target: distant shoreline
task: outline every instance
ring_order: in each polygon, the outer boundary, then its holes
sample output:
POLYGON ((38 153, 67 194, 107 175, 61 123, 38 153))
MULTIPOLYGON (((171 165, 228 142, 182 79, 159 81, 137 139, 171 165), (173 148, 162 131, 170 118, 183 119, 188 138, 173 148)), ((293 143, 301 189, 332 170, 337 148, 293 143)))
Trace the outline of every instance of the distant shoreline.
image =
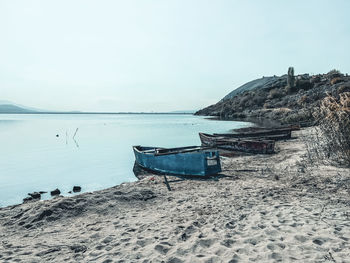
POLYGON ((73 115, 71 114, 80 115, 100 115, 98 114, 107 115, 155 115, 195 115, 192 113, 175 113, 157 112, 153 113, 145 112, 0 112, 0 114, 27 114, 25 115, 32 114, 37 114, 35 115, 41 114, 50 115, 48 114, 57 115, 57 114, 64 115, 73 115))

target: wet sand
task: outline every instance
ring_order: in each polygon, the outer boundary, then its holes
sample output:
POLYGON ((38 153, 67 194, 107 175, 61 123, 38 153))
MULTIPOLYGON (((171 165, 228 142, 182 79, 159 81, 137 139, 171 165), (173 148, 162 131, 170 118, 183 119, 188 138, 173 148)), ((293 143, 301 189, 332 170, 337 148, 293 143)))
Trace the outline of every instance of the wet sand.
POLYGON ((307 160, 307 152, 302 137, 309 136, 310 128, 292 133, 294 139, 276 144, 277 154, 222 158, 222 176, 205 180, 180 180, 176 177, 168 176, 172 191, 168 191, 162 176, 147 176, 138 182, 124 184, 101 191, 86 193, 72 197, 60 197, 50 200, 24 204, 0 209, 0 262, 177 262, 350 262, 350 173, 348 168, 311 164, 307 160))

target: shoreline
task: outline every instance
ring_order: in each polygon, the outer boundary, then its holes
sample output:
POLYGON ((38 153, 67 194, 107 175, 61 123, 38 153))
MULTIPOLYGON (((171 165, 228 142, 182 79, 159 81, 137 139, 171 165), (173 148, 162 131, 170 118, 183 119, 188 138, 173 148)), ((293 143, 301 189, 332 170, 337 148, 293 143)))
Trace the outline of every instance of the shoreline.
MULTIPOLYGON (((69 191, 72 192, 72 187, 73 189, 74 184, 69 185, 70 188, 65 187, 58 185, 54 185, 54 186, 50 188, 46 187, 40 187, 38 188, 34 187, 28 190, 23 192, 23 191, 18 194, 15 195, 21 198, 17 198, 16 202, 7 202, 1 203, 0 201, 0 209, 3 208, 10 206, 14 206, 19 205, 24 203, 24 199, 29 198, 31 197, 26 193, 31 193, 46 192, 46 193, 42 195, 41 199, 27 200, 30 202, 34 202, 47 200, 51 200, 56 197, 54 196, 50 196, 50 192, 57 188, 62 192, 61 194, 66 197, 73 196, 77 195, 79 193, 69 193, 69 191)), ((82 183, 78 183, 75 185, 80 186, 82 186, 82 191, 80 194, 87 192, 84 188, 84 184, 82 183)), ((249 122, 245 122, 247 126, 245 127, 249 127, 254 125, 253 123, 249 122)), ((184 114, 172 113, 168 115, 184 115, 184 114)), ((134 175, 133 179, 138 180, 139 178, 135 175, 134 175)), ((88 191, 90 192, 93 191, 98 191, 90 188, 88 191)), ((192 114, 195 117, 204 118, 204 116, 195 116, 192 114)), ((110 184, 110 185, 106 187, 111 187, 116 186, 111 184, 110 184)), ((98 190, 104 190, 102 188, 98 188, 98 190)), ((156 116, 156 113, 152 114, 156 116)), ((132 168, 130 166, 130 172, 132 168)), ((126 181, 122 182, 120 183, 126 183, 124 182, 126 181)), ((229 131, 229 129, 226 130, 229 131)))
POLYGON ((324 261, 346 262, 350 257, 350 209, 349 185, 345 183, 350 179, 349 169, 319 164, 311 164, 307 162, 307 151, 303 141, 305 137, 309 136, 313 129, 307 128, 293 133, 293 140, 276 142, 277 154, 240 156, 235 158, 222 158, 223 176, 206 180, 179 180, 172 176, 168 176, 172 191, 167 190, 163 177, 148 176, 141 180, 98 191, 83 193, 70 197, 60 197, 44 201, 22 204, 0 208, 0 238, 2 242, 0 249, 0 261, 10 262, 15 259, 21 262, 77 262, 241 262, 254 261, 258 262, 285 261, 305 262, 324 261))

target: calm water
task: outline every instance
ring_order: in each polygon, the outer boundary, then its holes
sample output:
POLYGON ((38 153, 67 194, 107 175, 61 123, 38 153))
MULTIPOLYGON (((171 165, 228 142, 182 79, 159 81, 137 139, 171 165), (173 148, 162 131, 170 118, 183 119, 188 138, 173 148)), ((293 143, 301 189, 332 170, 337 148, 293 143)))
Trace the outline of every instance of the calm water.
MULTIPOLYGON (((64 195, 75 185, 80 185, 84 191, 93 191, 113 186, 118 184, 137 180, 132 172, 134 157, 131 146, 136 145, 174 147, 190 145, 201 145, 197 132, 226 132, 233 128, 247 126, 249 123, 222 121, 214 121, 191 115, 62 115, 30 115, 0 114, 0 207, 21 202, 28 192, 39 191, 48 191, 59 188, 64 195)), ((48 194, 43 197, 48 199, 48 194)))

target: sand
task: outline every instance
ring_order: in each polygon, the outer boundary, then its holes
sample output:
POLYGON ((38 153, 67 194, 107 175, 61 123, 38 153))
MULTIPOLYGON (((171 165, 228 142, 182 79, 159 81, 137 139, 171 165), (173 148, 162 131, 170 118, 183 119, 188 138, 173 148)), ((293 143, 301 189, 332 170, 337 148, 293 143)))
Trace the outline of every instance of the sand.
POLYGON ((222 159, 223 176, 206 180, 180 180, 176 177, 168 176, 172 191, 168 191, 162 176, 146 177, 138 182, 124 184, 101 191, 81 194, 73 197, 59 197, 52 200, 29 203, 0 209, 0 262, 203 262, 350 262, 350 174, 348 168, 311 164, 307 162, 307 151, 302 139, 311 132, 307 129, 293 133, 296 139, 277 143, 278 154, 270 155, 243 156, 222 159))

